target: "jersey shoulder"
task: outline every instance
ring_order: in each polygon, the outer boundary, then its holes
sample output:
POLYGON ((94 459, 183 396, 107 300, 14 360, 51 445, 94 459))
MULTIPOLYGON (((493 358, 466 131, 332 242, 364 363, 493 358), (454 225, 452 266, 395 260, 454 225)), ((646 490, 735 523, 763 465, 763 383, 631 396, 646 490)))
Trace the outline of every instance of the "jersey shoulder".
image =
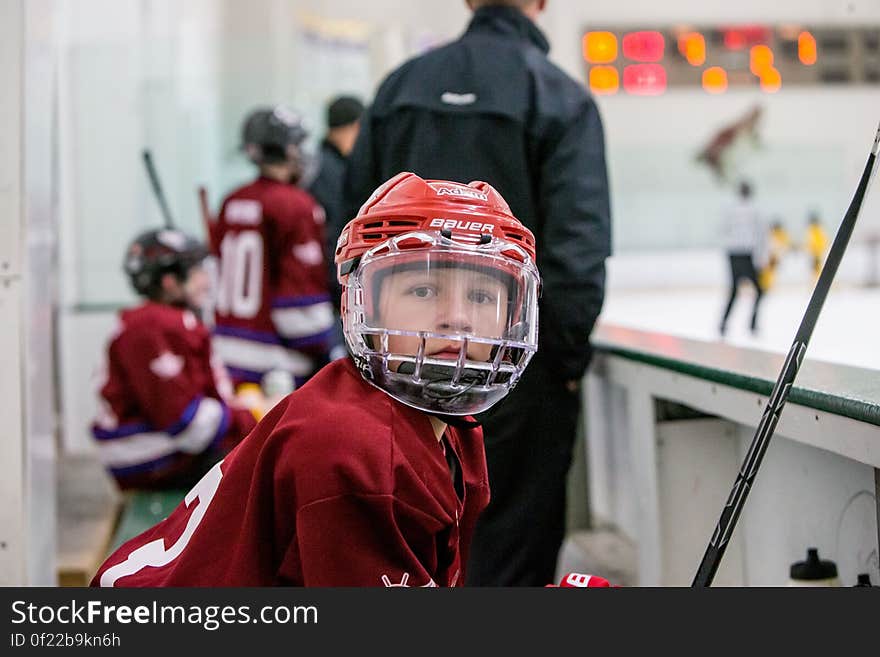
POLYGON ((256 181, 237 189, 226 197, 221 208, 220 222, 231 227, 237 226, 241 228, 274 225, 283 230, 300 228, 305 224, 315 223, 319 224, 323 222, 323 210, 310 193, 293 185, 259 177, 256 181))
POLYGON ((321 208, 311 193, 301 188, 286 184, 285 189, 278 191, 278 196, 274 199, 277 204, 278 210, 277 214, 279 221, 291 221, 295 222, 310 221, 317 221, 321 208))
POLYGON ((178 333, 182 334, 197 333, 203 333, 207 335, 207 329, 195 315, 192 311, 161 303, 149 302, 140 306, 124 311, 120 314, 118 332, 130 335, 141 335, 178 333))
POLYGON ((390 398, 364 381, 352 366, 341 359, 328 364, 303 386, 285 399, 286 406, 272 430, 274 439, 283 442, 282 452, 285 468, 294 471, 299 503, 346 494, 387 494, 393 490, 392 471, 394 452, 394 433, 400 430, 396 425, 390 398))
POLYGON ((157 349, 169 348, 173 351, 189 352, 193 350, 202 350, 210 341, 210 335, 207 329, 191 311, 151 302, 139 307, 123 311, 120 316, 108 339, 108 346, 111 353, 129 359, 148 355, 157 349))

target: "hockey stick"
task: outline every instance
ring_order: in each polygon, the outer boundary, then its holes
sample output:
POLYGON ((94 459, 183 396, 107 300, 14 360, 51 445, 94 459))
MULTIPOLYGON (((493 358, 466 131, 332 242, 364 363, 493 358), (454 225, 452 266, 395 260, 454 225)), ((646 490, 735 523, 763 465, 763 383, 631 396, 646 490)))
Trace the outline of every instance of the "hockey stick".
POLYGON ((821 310, 854 228, 865 195, 871 180, 880 142, 879 128, 855 194, 839 228, 781 372, 771 393, 756 432, 694 579, 691 587, 706 587, 710 586, 725 551, 765 453, 804 357, 805 352, 821 310))
POLYGON ((197 190, 199 199, 199 204, 204 228, 209 246, 213 247, 213 233, 212 228, 214 224, 214 219, 211 212, 208 197, 208 193, 205 186, 199 186, 197 190))
POLYGON ((165 227, 171 229, 176 226, 168 206, 152 158, 150 150, 146 149, 143 152, 143 158, 154 194, 160 206, 165 222, 165 227))

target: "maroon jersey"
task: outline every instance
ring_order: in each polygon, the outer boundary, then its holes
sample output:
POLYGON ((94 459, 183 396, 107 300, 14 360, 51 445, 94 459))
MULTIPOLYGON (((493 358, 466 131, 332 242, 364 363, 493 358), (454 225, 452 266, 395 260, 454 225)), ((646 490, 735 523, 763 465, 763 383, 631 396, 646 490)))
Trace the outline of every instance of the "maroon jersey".
POLYGON ((100 391, 100 413, 92 428, 101 459, 123 488, 172 486, 187 481, 187 475, 207 458, 219 459, 244 437, 256 422, 248 410, 230 408, 227 403, 231 389, 227 374, 218 359, 212 357, 210 336, 204 325, 189 311, 161 303, 147 302, 142 306, 122 312, 110 340, 100 391))
POLYGON ((437 440, 428 416, 399 402, 363 380, 350 358, 333 361, 302 387, 279 403, 238 447, 199 482, 167 519, 121 546, 101 567, 91 584, 106 586, 252 586, 275 585, 335 586, 462 586, 467 554, 477 516, 488 504, 489 492, 481 429, 447 429, 442 441, 437 440))
POLYGON ((333 308, 329 298, 324 249, 324 212, 308 193, 291 185, 262 177, 232 193, 223 203, 217 223, 211 230, 211 240, 220 265, 215 315, 215 345, 236 383, 245 381, 256 382, 270 369, 287 369, 300 384, 326 362, 333 333, 333 308))

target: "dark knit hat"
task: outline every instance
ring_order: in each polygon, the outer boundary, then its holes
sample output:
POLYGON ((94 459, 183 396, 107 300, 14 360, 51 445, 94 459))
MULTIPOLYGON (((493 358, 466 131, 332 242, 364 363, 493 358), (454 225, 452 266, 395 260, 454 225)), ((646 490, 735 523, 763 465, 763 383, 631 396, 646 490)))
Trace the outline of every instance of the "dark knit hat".
POLYGON ((332 100, 327 107, 327 124, 329 128, 335 128, 353 123, 359 119, 364 109, 364 105, 358 98, 351 96, 339 96, 332 100))

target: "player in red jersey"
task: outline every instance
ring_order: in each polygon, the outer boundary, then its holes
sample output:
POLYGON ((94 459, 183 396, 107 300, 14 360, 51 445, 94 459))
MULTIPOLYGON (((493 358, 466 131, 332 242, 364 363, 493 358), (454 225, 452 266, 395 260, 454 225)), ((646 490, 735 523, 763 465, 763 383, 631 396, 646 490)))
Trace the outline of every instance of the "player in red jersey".
POLYGON ((202 479, 167 519, 121 546, 101 567, 92 584, 106 586, 240 586, 263 585, 347 586, 461 586, 475 519, 488 503, 489 489, 481 430, 470 416, 492 407, 517 383, 536 348, 538 279, 533 235, 513 217, 501 196, 488 184, 427 181, 405 172, 380 187, 340 235, 335 258, 341 284, 343 326, 351 357, 334 361, 271 410, 247 439, 202 479))
POLYGON ((299 117, 283 107, 256 110, 249 115, 243 129, 243 146, 247 155, 259 168, 259 178, 230 194, 223 202, 217 222, 211 229, 211 240, 219 265, 214 334, 215 347, 224 360, 236 385, 245 382, 259 383, 266 372, 279 368, 291 372, 298 386, 327 362, 333 335, 333 307, 330 301, 324 252, 324 211, 308 193, 292 184, 302 173, 301 143, 307 136, 299 117))
POLYGON ((135 290, 147 299, 141 306, 123 311, 110 339, 100 397, 101 409, 92 429, 99 455, 121 488, 159 488, 191 486, 250 431, 256 423, 249 410, 230 407, 231 385, 222 364, 212 356, 210 333, 194 314, 204 305, 209 292, 208 277, 200 265, 208 252, 200 242, 175 229, 146 231, 131 243, 123 264, 135 290))

